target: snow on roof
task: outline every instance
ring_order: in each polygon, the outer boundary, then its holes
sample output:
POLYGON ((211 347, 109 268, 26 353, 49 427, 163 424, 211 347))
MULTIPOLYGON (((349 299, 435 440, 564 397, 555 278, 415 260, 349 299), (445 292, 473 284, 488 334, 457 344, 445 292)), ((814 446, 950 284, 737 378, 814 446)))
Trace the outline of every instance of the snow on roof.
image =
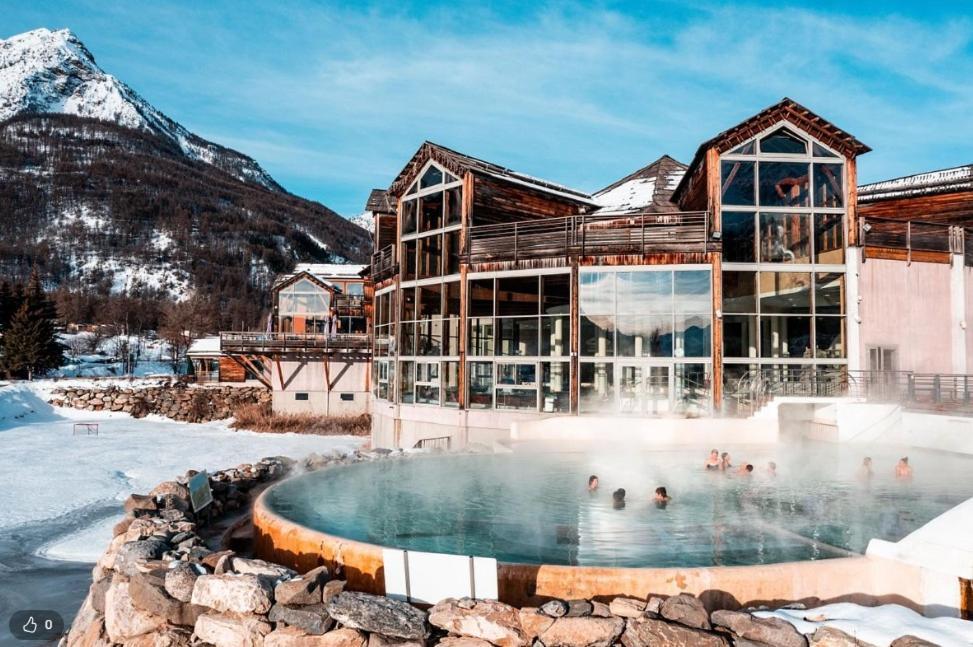
POLYGON ((600 207, 596 214, 626 213, 647 209, 654 206, 661 210, 670 206, 670 196, 683 177, 686 167, 668 156, 663 157, 594 194, 593 198, 600 207))
POLYGON ((219 355, 221 351, 220 336, 209 336, 196 339, 192 342, 187 352, 187 356, 198 356, 219 355))
POLYGON ((303 272, 307 272, 321 279, 332 279, 341 278, 345 279, 354 278, 360 278, 359 273, 368 266, 366 265, 350 264, 330 264, 308 263, 299 263, 289 275, 290 276, 303 272))
POLYGON ((973 190, 973 164, 935 171, 922 173, 858 186, 858 197, 860 202, 870 202, 894 198, 909 197, 948 192, 973 190))

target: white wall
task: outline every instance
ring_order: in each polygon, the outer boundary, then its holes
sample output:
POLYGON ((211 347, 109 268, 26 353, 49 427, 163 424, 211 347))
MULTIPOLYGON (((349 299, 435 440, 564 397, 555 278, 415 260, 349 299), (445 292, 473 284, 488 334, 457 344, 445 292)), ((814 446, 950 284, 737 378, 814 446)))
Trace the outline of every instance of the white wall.
POLYGON ((325 372, 325 358, 313 358, 281 361, 279 366, 275 363, 270 366, 273 387, 273 408, 276 413, 312 413, 318 415, 357 415, 368 413, 371 399, 369 380, 369 364, 366 360, 344 359, 340 355, 329 361, 325 372), (307 394, 307 400, 297 400, 298 394, 307 394), (332 388, 328 389, 328 378, 332 388))

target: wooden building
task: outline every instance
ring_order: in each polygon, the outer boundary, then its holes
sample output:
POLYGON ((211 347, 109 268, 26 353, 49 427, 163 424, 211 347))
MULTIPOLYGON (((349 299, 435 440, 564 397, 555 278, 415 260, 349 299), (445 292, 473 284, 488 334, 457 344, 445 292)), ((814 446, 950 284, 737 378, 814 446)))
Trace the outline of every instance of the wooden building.
POLYGON ((854 344, 846 324, 849 272, 854 273, 856 255, 846 251, 856 243, 855 168, 857 156, 870 150, 858 140, 793 101, 786 99, 702 144, 688 167, 666 156, 592 194, 537 179, 426 141, 384 192, 374 191, 368 201, 377 223, 372 273, 375 291, 373 439, 380 446, 411 446, 441 436, 468 443, 503 436, 517 422, 563 414, 706 415, 731 409, 737 394, 756 378, 814 395, 843 379, 854 344))
MULTIPOLYGON (((358 415, 368 412, 370 397, 369 381, 371 345, 369 331, 372 313, 370 280, 364 265, 316 264, 299 264, 292 273, 277 278, 272 291, 272 307, 265 331, 222 332, 219 341, 219 362, 220 380, 232 366, 240 375, 251 376, 272 390, 274 411, 286 413, 311 413, 325 415, 358 415)), ((211 359, 200 356, 210 368, 214 366, 211 359)))

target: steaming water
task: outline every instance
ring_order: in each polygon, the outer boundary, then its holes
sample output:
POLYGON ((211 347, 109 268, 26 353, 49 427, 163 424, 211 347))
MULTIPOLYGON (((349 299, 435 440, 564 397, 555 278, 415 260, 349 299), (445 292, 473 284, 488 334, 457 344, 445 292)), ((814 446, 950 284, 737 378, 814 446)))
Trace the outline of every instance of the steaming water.
POLYGON ((752 477, 703 471, 707 450, 558 453, 519 452, 506 455, 442 455, 345 466, 309 474, 285 482, 270 492, 268 502, 275 511, 308 527, 341 537, 405 549, 492 557, 508 562, 636 567, 739 565, 828 558, 863 552, 872 537, 895 541, 973 495, 973 457, 908 450, 916 478, 907 484, 893 479, 893 467, 900 454, 868 448, 876 475, 866 483, 855 477, 865 449, 832 445, 802 445, 798 450, 781 447, 741 447, 731 452, 734 463, 751 462, 757 467, 752 477), (673 501, 663 510, 651 501, 658 485, 666 485, 673 501), (627 490, 625 509, 613 508, 611 492, 619 487, 627 490), (600 475, 601 488, 592 495, 584 488, 589 473, 600 475), (778 465, 778 477, 766 474, 766 463, 773 459, 778 465))

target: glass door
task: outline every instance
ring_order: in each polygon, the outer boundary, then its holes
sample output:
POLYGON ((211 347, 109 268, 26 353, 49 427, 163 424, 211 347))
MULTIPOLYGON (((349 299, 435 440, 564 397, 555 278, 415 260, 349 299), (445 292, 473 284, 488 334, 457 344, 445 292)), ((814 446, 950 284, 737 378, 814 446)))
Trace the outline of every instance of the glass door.
POLYGON ((670 365, 630 364, 619 364, 618 409, 620 413, 638 415, 658 415, 667 413, 671 410, 670 365))

